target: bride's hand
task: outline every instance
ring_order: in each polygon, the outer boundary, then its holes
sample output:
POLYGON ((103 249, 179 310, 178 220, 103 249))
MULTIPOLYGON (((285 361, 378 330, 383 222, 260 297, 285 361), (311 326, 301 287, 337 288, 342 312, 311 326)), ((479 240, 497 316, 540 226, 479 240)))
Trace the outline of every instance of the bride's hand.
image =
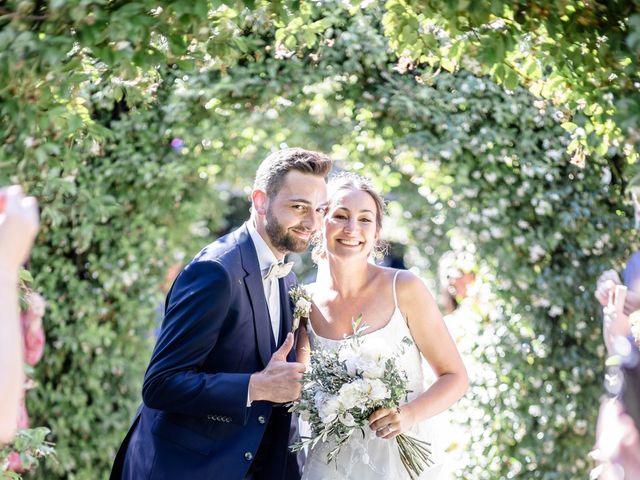
POLYGON ((405 407, 399 408, 382 408, 376 411, 369 417, 370 427, 376 434, 379 438, 391 439, 407 431, 412 426, 412 422, 409 417, 409 413, 405 407))

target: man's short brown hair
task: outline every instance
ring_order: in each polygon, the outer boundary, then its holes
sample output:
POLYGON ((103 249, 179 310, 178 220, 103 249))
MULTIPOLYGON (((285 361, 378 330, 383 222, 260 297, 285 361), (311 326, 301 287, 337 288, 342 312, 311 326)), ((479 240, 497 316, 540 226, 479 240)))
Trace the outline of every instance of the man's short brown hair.
POLYGON ((322 177, 326 179, 332 167, 332 160, 328 158, 325 154, 300 148, 287 148, 272 153, 261 163, 257 170, 254 183, 253 188, 265 191, 270 199, 274 198, 281 188, 284 181, 284 178, 289 171, 295 170, 305 174, 309 174, 322 177))

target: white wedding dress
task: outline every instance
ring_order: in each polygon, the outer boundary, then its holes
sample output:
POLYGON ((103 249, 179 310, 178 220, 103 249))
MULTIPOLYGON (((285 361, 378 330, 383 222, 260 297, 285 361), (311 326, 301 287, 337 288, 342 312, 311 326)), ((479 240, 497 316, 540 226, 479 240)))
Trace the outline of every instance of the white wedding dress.
MULTIPOLYGON (((336 458, 328 464, 327 455, 335 445, 332 441, 321 442, 308 452, 302 476, 302 480, 339 480, 350 479, 365 480, 369 479, 384 480, 410 479, 409 474, 401 462, 396 441, 378 438, 370 428, 366 427, 364 437, 356 433, 344 444, 336 458)), ((402 342, 407 337, 412 338, 405 320, 398 307, 395 288, 397 273, 393 281, 393 292, 395 309, 388 323, 383 327, 363 336, 363 342, 380 342, 387 348, 398 347, 399 354, 397 364, 407 374, 409 394, 407 400, 410 401, 425 391, 426 387, 423 369, 424 362, 421 354, 414 342, 409 346, 402 342)), ((435 439, 436 431, 430 428, 431 420, 414 425, 406 434, 431 443, 431 457, 435 463, 420 475, 419 480, 434 480, 440 478, 443 469, 442 458, 442 448, 439 448, 435 439)), ((316 334, 308 321, 308 328, 311 350, 330 349, 338 347, 342 341, 324 338, 316 334)))

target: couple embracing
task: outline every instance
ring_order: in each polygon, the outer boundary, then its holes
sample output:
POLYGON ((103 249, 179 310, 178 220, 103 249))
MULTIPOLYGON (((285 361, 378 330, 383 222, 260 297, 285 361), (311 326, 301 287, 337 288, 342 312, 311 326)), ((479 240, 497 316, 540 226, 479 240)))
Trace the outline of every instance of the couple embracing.
MULTIPOLYGON (((164 321, 143 384, 143 403, 115 459, 111 478, 131 480, 194 479, 256 480, 350 478, 409 478, 398 458, 397 449, 387 447, 400 432, 425 437, 424 421, 451 406, 464 393, 467 383, 465 368, 434 301, 420 279, 409 272, 380 267, 368 261, 379 241, 384 204, 378 193, 363 178, 347 174, 325 183, 333 163, 323 154, 292 147, 271 154, 258 167, 253 188, 251 217, 240 228, 205 247, 181 272, 167 296, 164 321), (307 458, 288 449, 299 438, 297 418, 289 413, 286 405, 299 397, 309 350, 331 348, 352 332, 352 319, 361 315, 368 327, 366 336, 380 336, 390 343, 409 335, 414 341, 399 363, 413 387, 407 403, 394 410, 380 409, 370 417, 370 429, 363 438, 352 437, 333 465, 326 462, 326 446, 321 443, 309 451, 307 458), (313 303, 309 320, 293 336, 292 323, 293 312, 289 292, 297 281, 284 257, 289 252, 304 252, 316 232, 322 233, 317 252, 319 270, 312 297, 313 303), (422 358, 426 359, 437 378, 427 389, 423 377, 422 358)), ((420 478, 436 479, 437 467, 425 471, 420 478)))

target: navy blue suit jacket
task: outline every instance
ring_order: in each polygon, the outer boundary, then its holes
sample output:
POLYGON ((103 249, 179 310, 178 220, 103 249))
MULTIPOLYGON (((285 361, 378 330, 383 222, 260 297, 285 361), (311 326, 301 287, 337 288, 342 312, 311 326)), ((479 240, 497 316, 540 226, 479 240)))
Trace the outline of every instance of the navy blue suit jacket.
MULTIPOLYGON (((279 479, 296 479, 300 477, 302 459, 288 450, 297 435, 297 421, 284 407, 260 400, 247 407, 249 375, 266 367, 275 348, 257 255, 247 228, 244 226, 208 245, 187 265, 177 278, 167 296, 164 321, 143 383, 143 402, 114 462, 111 478, 132 480, 195 479, 244 479, 261 448, 260 474, 252 478, 279 479)), ((291 329, 292 310, 288 292, 296 277, 291 274, 280 280, 282 322, 279 343, 291 329)), ((295 361, 295 347, 289 355, 288 361, 295 361)))

